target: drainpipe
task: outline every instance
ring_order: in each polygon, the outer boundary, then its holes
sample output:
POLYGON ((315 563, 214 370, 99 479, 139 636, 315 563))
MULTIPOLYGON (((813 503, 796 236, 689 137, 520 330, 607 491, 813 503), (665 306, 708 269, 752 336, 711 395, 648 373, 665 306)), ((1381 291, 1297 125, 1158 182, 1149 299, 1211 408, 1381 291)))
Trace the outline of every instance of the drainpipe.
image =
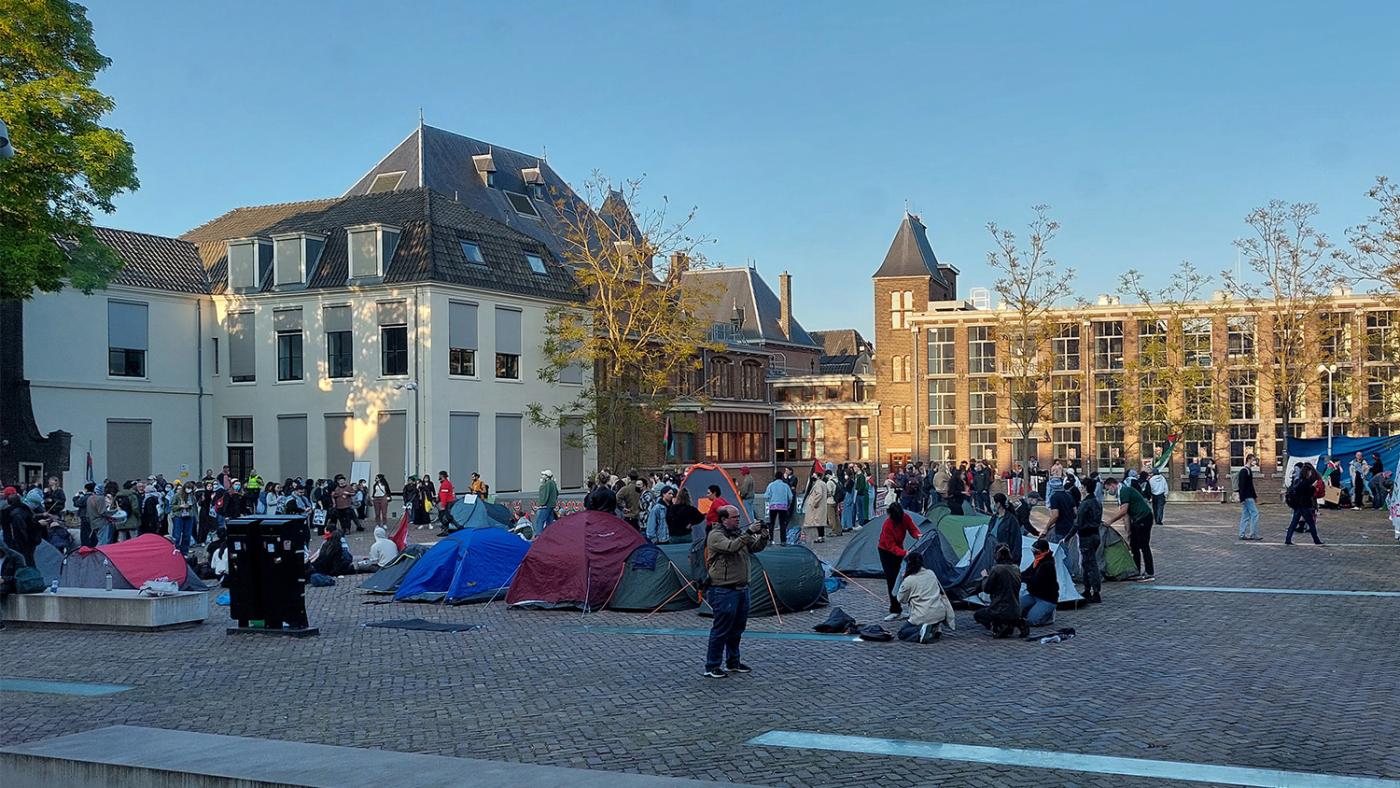
POLYGON ((413 312, 414 330, 414 381, 418 383, 413 392, 414 416, 414 453, 420 470, 424 468, 420 424, 422 418, 421 414, 420 393, 422 387, 421 376, 421 364, 422 345, 420 333, 419 302, 421 288, 414 287, 414 308, 413 312))
POLYGON ((204 449, 205 436, 204 431, 203 406, 204 390, 203 384, 202 303, 202 299, 196 299, 196 344, 197 358, 196 371, 197 393, 197 430, 198 463, 194 473, 197 479, 205 466, 204 449))

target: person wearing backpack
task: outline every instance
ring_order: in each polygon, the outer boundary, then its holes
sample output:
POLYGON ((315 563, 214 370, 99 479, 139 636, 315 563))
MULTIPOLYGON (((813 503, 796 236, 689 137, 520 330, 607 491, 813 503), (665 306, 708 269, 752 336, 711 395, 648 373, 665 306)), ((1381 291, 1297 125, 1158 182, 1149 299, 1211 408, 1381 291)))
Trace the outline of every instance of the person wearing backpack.
POLYGON ((1317 500, 1323 493, 1322 479, 1311 464, 1301 463, 1296 480, 1289 486, 1285 496, 1286 503, 1294 511, 1285 538, 1285 545, 1292 545, 1293 535, 1301 523, 1310 533, 1316 545, 1323 544, 1317 533, 1316 520, 1317 500))

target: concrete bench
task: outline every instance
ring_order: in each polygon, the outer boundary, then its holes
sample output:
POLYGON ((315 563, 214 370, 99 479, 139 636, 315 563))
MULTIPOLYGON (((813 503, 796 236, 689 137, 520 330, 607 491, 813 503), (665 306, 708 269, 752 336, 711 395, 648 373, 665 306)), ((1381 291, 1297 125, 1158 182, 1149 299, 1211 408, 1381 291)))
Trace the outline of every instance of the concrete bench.
POLYGON ((295 786, 337 788, 352 785, 373 785, 400 788, 456 787, 469 788, 561 788, 697 788, 722 784, 625 773, 555 767, 208 734, 130 726, 113 726, 0 750, 0 770, 6 784, 31 788, 107 788, 118 785, 139 785, 154 788, 259 788, 263 786, 295 786))
POLYGON ((5 596, 0 618, 7 625, 153 631, 202 624, 209 616, 209 596, 207 592, 182 592, 160 597, 144 595, 133 589, 114 589, 64 588, 55 593, 42 593, 5 596))

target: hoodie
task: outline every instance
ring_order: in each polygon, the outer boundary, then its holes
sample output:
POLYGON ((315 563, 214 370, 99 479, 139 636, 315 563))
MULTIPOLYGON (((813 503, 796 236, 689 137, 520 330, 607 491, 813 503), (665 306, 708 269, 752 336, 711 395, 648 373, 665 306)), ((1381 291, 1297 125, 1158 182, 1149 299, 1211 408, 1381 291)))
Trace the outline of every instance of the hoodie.
POLYGON ((387 538, 386 528, 377 525, 374 530, 374 541, 369 552, 370 561, 375 565, 382 567, 393 561, 398 556, 398 549, 396 544, 387 538))

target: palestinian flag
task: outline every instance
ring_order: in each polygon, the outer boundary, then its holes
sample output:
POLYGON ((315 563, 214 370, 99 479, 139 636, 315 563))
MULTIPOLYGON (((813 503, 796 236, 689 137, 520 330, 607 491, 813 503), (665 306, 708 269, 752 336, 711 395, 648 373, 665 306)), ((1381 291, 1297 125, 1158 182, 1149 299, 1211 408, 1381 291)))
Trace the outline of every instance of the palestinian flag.
POLYGON ((400 522, 397 528, 389 537, 395 544, 401 553, 407 545, 407 535, 409 528, 409 512, 405 509, 400 522))
POLYGON ((1161 452, 1154 462, 1153 465, 1154 470, 1161 470, 1166 467, 1170 459, 1172 453, 1180 438, 1180 434, 1174 433, 1169 435, 1165 444, 1161 452))
POLYGON ((668 416, 665 422, 664 426, 662 439, 663 447, 668 458, 674 456, 675 452, 675 437, 671 420, 668 416))

